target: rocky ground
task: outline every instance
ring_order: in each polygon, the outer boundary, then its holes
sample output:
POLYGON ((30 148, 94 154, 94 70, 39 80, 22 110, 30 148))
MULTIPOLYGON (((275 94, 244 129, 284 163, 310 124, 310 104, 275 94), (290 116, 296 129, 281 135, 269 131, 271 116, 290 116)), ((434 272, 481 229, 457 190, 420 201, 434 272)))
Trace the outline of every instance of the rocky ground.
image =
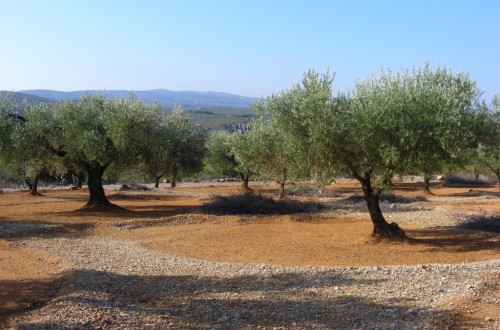
MULTIPOLYGON (((399 243, 373 242, 358 231, 366 229, 366 214, 354 206, 340 210, 329 209, 318 215, 297 215, 270 218, 237 216, 208 216, 196 210, 185 215, 186 210, 210 198, 208 188, 182 188, 175 190, 115 200, 117 204, 135 210, 134 214, 108 214, 90 215, 71 212, 84 196, 46 193, 44 198, 24 197, 9 192, 0 196, 2 214, 0 222, 0 288, 2 329, 348 329, 444 329, 451 328, 498 329, 500 325, 500 249, 498 235, 454 228, 467 215, 475 212, 498 213, 499 200, 495 193, 474 195, 467 190, 443 191, 425 201, 407 205, 391 203, 385 204, 387 220, 395 219, 412 234, 415 242, 399 243), (329 242, 340 254, 336 257, 333 249, 328 259, 322 249, 329 242), (340 262, 342 253, 349 254, 351 265, 340 262), (422 234, 426 231, 445 230, 430 238, 422 234), (349 247, 354 239, 360 254, 349 247), (308 243, 294 247, 294 239, 308 243), (342 221, 342 226, 335 227, 336 221, 342 221), (305 251, 310 245, 317 250, 305 251), (311 218, 327 219, 325 223, 311 218)), ((233 188, 224 186, 219 193, 231 193, 233 188)), ((331 202, 340 197, 329 197, 331 202)))

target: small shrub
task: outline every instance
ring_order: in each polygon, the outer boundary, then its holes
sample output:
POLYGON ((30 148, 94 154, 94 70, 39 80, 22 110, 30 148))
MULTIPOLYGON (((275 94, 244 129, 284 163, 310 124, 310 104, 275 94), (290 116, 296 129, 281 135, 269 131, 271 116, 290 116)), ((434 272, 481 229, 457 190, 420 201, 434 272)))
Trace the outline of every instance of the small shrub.
POLYGON ((354 211, 365 211, 366 209, 366 204, 365 200, 363 196, 355 195, 353 195, 346 198, 341 199, 331 203, 329 203, 329 208, 333 210, 342 209, 354 211))
POLYGON ((285 199, 277 200, 252 193, 246 193, 242 195, 220 196, 215 197, 213 200, 203 205, 202 209, 204 213, 220 215, 237 215, 248 214, 255 215, 259 214, 263 215, 280 214, 306 213, 317 212, 322 208, 320 204, 296 201, 291 199, 285 199))
MULTIPOLYGON (((383 212, 407 212, 419 210, 422 208, 410 204, 418 202, 428 201, 423 197, 418 196, 412 197, 397 196, 393 194, 383 194, 380 198, 380 206, 383 212)), ((328 204, 330 209, 334 210, 339 209, 354 211, 366 211, 367 207, 364 197, 359 195, 353 195, 346 198, 344 198, 328 204)))
POLYGON ((134 191, 146 191, 150 189, 144 185, 136 183, 131 183, 133 184, 123 184, 120 189, 120 190, 125 191, 131 190, 134 191))
POLYGON ((496 214, 488 216, 482 214, 479 215, 475 215, 467 217, 467 219, 463 223, 459 225, 459 228, 463 229, 484 231, 489 232, 496 233, 500 233, 500 214, 496 214))
POLYGON ((411 196, 400 196, 393 194, 382 194, 380 197, 380 201, 383 202, 393 203, 404 204, 408 204, 418 202, 426 202, 427 200, 425 197, 421 196, 409 197, 411 196))
POLYGON ((312 197, 340 197, 341 195, 337 192, 331 190, 323 189, 318 187, 314 187, 303 185, 297 185, 297 186, 289 190, 287 193, 288 196, 312 197))
POLYGON ((447 185, 447 184, 452 185, 456 184, 459 185, 487 185, 488 183, 482 180, 476 179, 469 179, 456 176, 452 176, 452 177, 447 178, 444 184, 447 185))

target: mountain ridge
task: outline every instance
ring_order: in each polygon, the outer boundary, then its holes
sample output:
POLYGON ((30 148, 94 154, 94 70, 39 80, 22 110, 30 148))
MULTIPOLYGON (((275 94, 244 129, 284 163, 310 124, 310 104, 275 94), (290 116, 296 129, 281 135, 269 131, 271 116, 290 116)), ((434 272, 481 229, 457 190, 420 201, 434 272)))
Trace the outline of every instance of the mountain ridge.
POLYGON ((157 103, 162 107, 171 107, 174 105, 186 106, 190 107, 197 106, 217 106, 228 107, 249 108, 259 98, 248 97, 230 93, 209 91, 173 91, 159 88, 157 89, 132 91, 130 90, 90 90, 68 91, 63 91, 44 89, 22 90, 17 92, 32 95, 54 101, 68 99, 73 100, 77 100, 86 94, 104 94, 110 98, 127 98, 133 95, 145 103, 157 103))
POLYGON ((40 97, 36 95, 26 93, 18 92, 14 92, 4 91, 0 90, 0 95, 5 96, 10 94, 15 104, 21 105, 24 100, 26 100, 29 102, 52 102, 51 100, 46 98, 40 97))

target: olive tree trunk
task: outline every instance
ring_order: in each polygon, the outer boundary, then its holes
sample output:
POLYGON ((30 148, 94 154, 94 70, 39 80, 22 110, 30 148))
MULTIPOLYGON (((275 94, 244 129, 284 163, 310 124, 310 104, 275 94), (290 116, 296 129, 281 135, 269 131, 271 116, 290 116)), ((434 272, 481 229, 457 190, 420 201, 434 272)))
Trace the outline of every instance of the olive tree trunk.
POLYGON ((424 185, 423 189, 424 193, 430 194, 431 193, 430 188, 430 180, 431 176, 429 174, 425 174, 424 177, 424 185))
POLYGON ((473 171, 474 178, 475 180, 479 180, 480 178, 480 173, 476 166, 474 166, 473 171))
POLYGON ((102 206, 108 206, 112 205, 108 200, 105 195, 102 181, 102 177, 107 166, 100 165, 94 164, 88 164, 85 166, 88 177, 88 188, 90 197, 85 207, 102 206))
POLYGON ((80 172, 79 174, 73 173, 72 172, 73 189, 77 190, 82 188, 82 183, 84 175, 80 172))
POLYGON ((242 188, 245 190, 252 190, 249 187, 249 183, 250 173, 237 172, 240 178, 242 184, 242 188))
POLYGON ((161 174, 155 176, 155 186, 153 187, 158 188, 159 188, 159 187, 161 176, 162 178, 165 173, 165 171, 164 171, 162 172, 161 173, 161 174))
POLYGON ((500 167, 493 167, 492 165, 488 164, 486 164, 488 168, 489 167, 492 170, 496 177, 496 187, 499 188, 500 188, 500 167))
POLYGON ((37 174, 33 180, 33 181, 30 188, 30 195, 40 195, 40 193, 38 191, 38 185, 40 177, 41 176, 37 174))
POLYGON ((363 177, 359 176, 355 176, 357 180, 361 183, 365 199, 373 226, 372 236, 379 237, 392 238, 401 238, 405 236, 405 232, 395 223, 388 223, 385 219, 382 213, 379 202, 379 198, 382 190, 378 189, 373 189, 371 185, 371 180, 370 175, 366 175, 363 177))
POLYGON ((285 181, 280 181, 279 184, 280 187, 279 192, 279 198, 282 199, 286 197, 285 194, 285 181))
POLYGON ((24 182, 25 182, 28 187, 28 188, 31 192, 32 189, 32 185, 33 186, 31 182, 25 177, 23 177, 24 182))
POLYGON ((287 178, 287 173, 286 169, 283 169, 283 177, 278 182, 280 186, 279 195, 279 199, 281 199, 285 198, 285 186, 287 178))

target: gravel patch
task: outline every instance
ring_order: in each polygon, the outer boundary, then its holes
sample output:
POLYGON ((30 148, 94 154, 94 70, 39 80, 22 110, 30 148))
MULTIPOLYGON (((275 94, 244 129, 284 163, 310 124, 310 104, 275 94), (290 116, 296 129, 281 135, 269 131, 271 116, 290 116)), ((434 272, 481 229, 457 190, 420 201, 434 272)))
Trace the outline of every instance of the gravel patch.
POLYGON ((357 267, 288 267, 259 264, 255 265, 211 262, 180 257, 149 250, 134 243, 114 240, 110 237, 60 238, 30 238, 22 241, 29 247, 51 253, 70 261, 74 268, 69 269, 56 280, 61 289, 57 297, 44 306, 11 320, 6 329, 136 329, 183 328, 188 329, 388 329, 429 329, 448 328, 456 325, 452 312, 440 307, 441 302, 453 296, 473 294, 485 273, 500 269, 500 260, 457 265, 437 264, 409 266, 357 267))

